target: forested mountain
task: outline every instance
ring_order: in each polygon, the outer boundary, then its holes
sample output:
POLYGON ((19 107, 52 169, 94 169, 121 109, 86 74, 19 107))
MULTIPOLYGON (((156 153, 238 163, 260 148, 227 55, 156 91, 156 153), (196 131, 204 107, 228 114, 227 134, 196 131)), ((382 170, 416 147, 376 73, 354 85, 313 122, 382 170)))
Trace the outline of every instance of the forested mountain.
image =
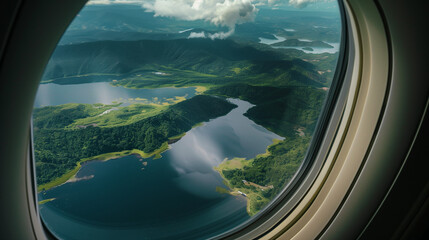
POLYGON ((190 39, 166 40, 165 41, 153 40, 129 41, 103 41, 61 46, 58 46, 51 58, 50 62, 46 71, 45 79, 76 75, 81 75, 91 73, 117 73, 122 74, 131 72, 137 70, 145 65, 150 64, 170 65, 182 69, 190 69, 197 64, 204 73, 204 66, 212 68, 216 68, 220 65, 225 68, 231 65, 231 62, 240 61, 273 60, 281 58, 274 53, 259 51, 251 47, 242 46, 232 41, 228 40, 190 39))
POLYGON ((228 186, 232 189, 246 193, 249 199, 248 212, 252 215, 256 213, 269 203, 283 188, 290 180, 296 172, 304 158, 326 96, 326 91, 306 86, 280 88, 267 86, 254 86, 246 84, 231 84, 209 90, 208 93, 243 99, 256 105, 243 114, 255 122, 284 137, 284 141, 277 141, 267 149, 267 153, 257 156, 234 168, 229 166, 228 161, 221 164, 216 170, 225 178, 228 186))
POLYGON ((304 41, 297 39, 288 39, 281 42, 275 43, 271 45, 276 46, 293 46, 312 47, 332 48, 334 47, 331 45, 322 41, 304 41))
POLYGON ((258 49, 254 46, 242 44, 229 40, 189 39, 177 39, 175 40, 151 40, 129 41, 104 41, 58 46, 53 54, 44 74, 43 80, 48 80, 58 83, 80 83, 88 80, 80 76, 103 74, 115 74, 120 80, 117 85, 132 87, 150 87, 151 82, 142 82, 149 77, 143 75, 156 71, 162 71, 172 76, 170 80, 165 76, 157 76, 156 83, 167 81, 166 84, 176 84, 182 80, 187 84, 207 83, 214 84, 225 84, 225 82, 249 82, 264 78, 264 83, 274 85, 306 85, 323 86, 324 79, 315 71, 314 65, 298 59, 290 60, 288 56, 269 50, 258 49), (210 74, 210 80, 205 76, 199 77, 199 74, 210 74), (131 81, 145 84, 127 85, 131 81), (77 80, 66 78, 81 77, 77 80), (181 70, 178 76, 174 75, 181 70))
POLYGON ((296 135, 296 129, 301 127, 303 132, 308 135, 312 134, 322 107, 326 94, 323 90, 305 86, 303 87, 287 87, 283 88, 266 86, 254 86, 246 84, 231 84, 209 90, 207 93, 242 99, 256 105, 248 110, 244 115, 251 119, 256 123, 261 125, 282 136, 292 136, 296 135))

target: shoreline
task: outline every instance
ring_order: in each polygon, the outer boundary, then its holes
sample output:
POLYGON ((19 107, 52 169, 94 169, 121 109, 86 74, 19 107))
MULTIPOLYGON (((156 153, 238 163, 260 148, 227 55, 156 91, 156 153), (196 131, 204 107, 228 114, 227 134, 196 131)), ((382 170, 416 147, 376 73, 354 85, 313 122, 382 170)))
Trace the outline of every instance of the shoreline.
MULTIPOLYGON (((162 153, 170 148, 169 144, 173 144, 178 141, 188 133, 184 131, 184 133, 171 137, 166 141, 157 149, 149 153, 136 149, 120 151, 121 152, 114 152, 106 153, 82 159, 76 163, 76 167, 65 173, 61 176, 47 183, 43 184, 37 186, 37 193, 48 190, 52 188, 60 186, 68 182, 76 177, 76 175, 82 166, 82 163, 96 160, 101 161, 106 161, 126 156, 135 154, 139 155, 143 159, 153 157, 154 160, 162 157, 161 154, 162 153)), ((204 122, 200 122, 191 127, 194 128, 204 125, 204 122)))
POLYGON ((66 78, 92 77, 93 76, 120 76, 119 74, 99 73, 91 73, 93 74, 88 74, 72 76, 56 78, 49 79, 43 80, 42 79, 41 84, 52 84, 50 83, 61 85, 73 85, 77 84, 94 83, 105 82, 115 87, 121 87, 131 89, 148 89, 169 88, 195 88, 195 94, 197 95, 202 94, 211 88, 213 86, 210 84, 185 84, 181 86, 177 86, 177 84, 164 84, 160 86, 151 86, 151 85, 140 88, 139 87, 123 85, 119 84, 112 84, 116 82, 112 81, 114 80, 102 81, 86 82, 82 83, 60 84, 55 82, 56 80, 60 80, 66 78))
POLYGON ((37 192, 39 193, 61 185, 66 183, 70 181, 71 179, 76 178, 76 175, 82 166, 82 163, 98 160, 99 161, 106 161, 122 157, 131 155, 136 154, 140 156, 144 159, 154 156, 154 159, 158 159, 162 157, 161 153, 169 149, 168 142, 164 142, 161 147, 149 153, 145 153, 145 152, 137 149, 129 150, 125 150, 120 152, 116 152, 106 153, 82 159, 76 163, 76 167, 73 169, 65 173, 61 176, 47 183, 37 186, 37 192))
POLYGON ((54 201, 56 198, 52 198, 48 199, 42 200, 38 202, 38 205, 42 205, 48 202, 54 201))
MULTIPOLYGON (((222 192, 227 193, 233 196, 241 196, 245 197, 247 202, 246 209, 247 213, 251 216, 255 215, 259 211, 255 211, 254 206, 258 201, 258 199, 263 199, 264 197, 257 191, 252 191, 247 188, 243 187, 234 187, 230 184, 229 180, 225 177, 222 171, 225 170, 241 169, 252 164, 254 159, 260 157, 266 157, 271 155, 269 148, 280 143, 282 140, 276 139, 272 139, 273 143, 267 146, 265 153, 259 154, 253 158, 249 159, 243 158, 234 158, 230 159, 226 158, 217 166, 212 168, 219 173, 222 178, 224 183, 229 189, 224 190, 228 192, 222 192)), ((268 186, 261 186, 255 183, 246 181, 245 179, 242 179, 244 186, 252 186, 263 191, 273 187, 272 185, 268 186)))
POLYGON ((197 95, 202 94, 211 88, 212 86, 208 84, 199 85, 195 85, 191 84, 189 85, 185 84, 181 86, 177 86, 174 84, 164 84, 160 86, 151 86, 139 87, 123 85, 118 84, 114 84, 110 81, 104 81, 111 84, 112 86, 117 87, 121 87, 131 89, 149 89, 168 88, 195 88, 195 94, 197 95))

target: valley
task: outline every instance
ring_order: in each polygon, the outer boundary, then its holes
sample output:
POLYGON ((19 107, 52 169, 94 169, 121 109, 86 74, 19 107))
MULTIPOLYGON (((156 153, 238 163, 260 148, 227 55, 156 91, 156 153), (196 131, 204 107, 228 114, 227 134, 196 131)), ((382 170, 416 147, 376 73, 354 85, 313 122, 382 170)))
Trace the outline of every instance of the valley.
POLYGON ((156 89, 164 87, 199 87, 201 95, 188 99, 175 96, 170 101, 159 104, 149 104, 135 103, 128 106, 112 105, 102 105, 95 111, 88 105, 69 104, 36 109, 34 116, 36 159, 44 159, 36 164, 40 185, 38 190, 45 190, 64 182, 77 172, 83 159, 111 152, 138 150, 149 154, 164 145, 171 137, 186 133, 193 125, 227 113, 233 107, 219 98, 210 97, 210 95, 238 98, 254 104, 244 115, 256 123, 287 139, 268 148, 269 156, 248 159, 250 164, 234 169, 218 170, 231 189, 238 190, 248 195, 248 213, 253 215, 263 208, 282 188, 292 177, 304 157, 310 138, 297 135, 297 129, 301 129, 306 136, 311 136, 326 93, 321 88, 327 85, 328 81, 315 71, 315 66, 299 59, 288 60, 287 56, 277 52, 239 43, 229 40, 191 39, 159 41, 148 40, 120 42, 108 41, 59 46, 51 59, 44 76, 44 82, 77 85, 91 83, 93 78, 84 77, 90 75, 106 76, 112 75, 116 78, 108 81, 112 86, 134 89, 156 89), (267 190, 244 184, 242 180, 256 184, 274 186, 267 190), (67 146, 67 148, 51 148, 49 143, 55 143, 54 146, 67 146), (73 61, 73 59, 86 59, 83 61, 73 61), (208 109, 201 108, 208 105, 208 109))

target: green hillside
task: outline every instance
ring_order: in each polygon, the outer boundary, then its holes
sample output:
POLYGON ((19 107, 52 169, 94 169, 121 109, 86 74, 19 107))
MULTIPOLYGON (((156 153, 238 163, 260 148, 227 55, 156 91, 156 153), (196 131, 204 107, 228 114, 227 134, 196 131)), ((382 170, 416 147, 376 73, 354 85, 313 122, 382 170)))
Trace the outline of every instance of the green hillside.
POLYGON ((297 39, 288 39, 281 42, 272 44, 272 46, 291 46, 312 47, 333 48, 331 45, 322 41, 301 41, 297 39))
POLYGON ((250 215, 254 215, 269 203, 293 177, 304 158, 326 95, 325 91, 309 87, 287 87, 283 88, 264 86, 253 86, 246 84, 234 84, 211 89, 207 93, 242 99, 254 104, 244 115, 273 132, 285 137, 283 141, 274 141, 273 145, 269 146, 266 153, 259 155, 252 159, 245 160, 245 164, 230 164, 235 159, 225 161, 215 168, 225 180, 232 192, 242 192, 247 195, 248 201, 247 211, 250 215))
POLYGON ((296 133, 296 129, 301 128, 308 135, 312 134, 325 98, 326 92, 320 89, 316 89, 311 87, 288 87, 282 88, 266 86, 253 86, 246 84, 231 84, 209 90, 206 94, 214 94, 242 99, 256 105, 248 110, 245 115, 256 123, 261 125, 282 136, 294 136, 296 133))
POLYGON ((116 80, 112 84, 134 88, 169 86, 221 85, 234 82, 252 82, 257 83, 264 78, 264 84, 269 84, 274 86, 307 85, 322 86, 326 80, 315 71, 314 65, 297 59, 292 60, 287 56, 274 51, 228 40, 192 39, 161 40, 122 41, 104 41, 58 46, 53 55, 45 71, 43 81, 64 84, 116 80))
POLYGON ((111 73, 122 74, 129 73, 146 65, 170 65, 176 68, 192 70, 198 70, 205 73, 214 72, 219 73, 218 69, 225 68, 229 66, 232 62, 239 61, 264 60, 281 59, 273 53, 262 52, 250 47, 243 46, 229 40, 183 39, 165 41, 153 40, 129 41, 101 41, 70 45, 58 46, 52 56, 44 77, 46 79, 56 78, 65 76, 82 75, 92 73, 111 73))

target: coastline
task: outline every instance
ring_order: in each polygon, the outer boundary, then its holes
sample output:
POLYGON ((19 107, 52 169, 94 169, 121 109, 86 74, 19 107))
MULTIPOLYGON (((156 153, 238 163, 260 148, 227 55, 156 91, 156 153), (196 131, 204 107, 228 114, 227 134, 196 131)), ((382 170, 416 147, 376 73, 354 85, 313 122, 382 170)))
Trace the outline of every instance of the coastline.
POLYGON ((65 173, 61 176, 47 183, 37 186, 37 192, 39 193, 61 185, 66 183, 70 180, 74 178, 82 166, 82 163, 95 160, 106 161, 134 154, 138 154, 143 158, 149 158, 154 156, 154 159, 158 159, 162 157, 161 153, 169 149, 168 142, 164 142, 161 147, 152 152, 148 153, 137 149, 130 150, 126 150, 119 152, 114 152, 102 154, 95 156, 87 158, 82 159, 76 163, 76 167, 73 169, 65 173))
POLYGON ((42 200, 37 203, 40 205, 42 205, 48 202, 55 200, 57 198, 52 198, 48 199, 42 200))
MULTIPOLYGON (((37 192, 39 193, 61 185, 66 183, 76 178, 76 175, 80 169, 82 163, 95 160, 103 161, 107 161, 112 159, 116 159, 121 157, 130 155, 135 154, 140 155, 143 159, 153 157, 154 155, 153 159, 158 159, 162 157, 161 153, 169 149, 169 144, 172 144, 178 141, 188 133, 184 131, 184 133, 171 137, 166 141, 157 149, 149 153, 136 149, 120 151, 121 152, 114 152, 106 153, 86 158, 82 159, 76 163, 76 167, 73 169, 65 173, 61 176, 47 183, 43 184, 37 186, 37 192)), ((203 121, 198 123, 191 127, 194 128, 205 125, 203 121)))
POLYGON ((261 186, 255 183, 246 181, 245 179, 242 179, 242 187, 233 187, 229 180, 224 176, 223 171, 224 170, 242 169, 253 164, 253 159, 260 157, 266 157, 271 155, 269 148, 278 144, 284 140, 272 139, 273 143, 266 148, 266 152, 258 155, 254 158, 250 159, 242 158, 236 158, 230 159, 226 158, 216 167, 213 169, 218 172, 222 178, 225 184, 229 189, 222 190, 218 189, 220 193, 227 193, 234 196, 242 196, 246 198, 247 204, 246 210, 250 217, 254 215, 261 209, 257 209, 255 206, 259 201, 264 200, 269 201, 262 195, 262 191, 273 187, 272 185, 268 186, 261 186), (257 191, 251 190, 253 186, 254 189, 258 189, 257 191))
POLYGON ((110 83, 111 85, 117 87, 121 87, 131 89, 148 89, 167 88, 195 88, 195 91, 196 95, 202 94, 211 88, 213 86, 210 84, 195 85, 193 84, 186 84, 179 86, 178 86, 175 84, 165 84, 158 86, 152 86, 138 87, 126 85, 114 84, 111 81, 110 83))
POLYGON ((234 196, 240 196, 240 195, 245 197, 247 203, 246 210, 250 217, 257 213, 253 211, 252 210, 253 201, 251 200, 254 198, 253 193, 248 190, 244 188, 240 188, 234 187, 230 184, 230 182, 224 175, 222 171, 225 170, 237 169, 241 169, 248 165, 252 164, 252 159, 248 160, 244 158, 236 158, 230 159, 226 158, 216 167, 214 167, 214 170, 218 172, 222 178, 224 182, 224 183, 229 189, 225 189, 227 192, 222 191, 222 193, 227 193, 234 196))

